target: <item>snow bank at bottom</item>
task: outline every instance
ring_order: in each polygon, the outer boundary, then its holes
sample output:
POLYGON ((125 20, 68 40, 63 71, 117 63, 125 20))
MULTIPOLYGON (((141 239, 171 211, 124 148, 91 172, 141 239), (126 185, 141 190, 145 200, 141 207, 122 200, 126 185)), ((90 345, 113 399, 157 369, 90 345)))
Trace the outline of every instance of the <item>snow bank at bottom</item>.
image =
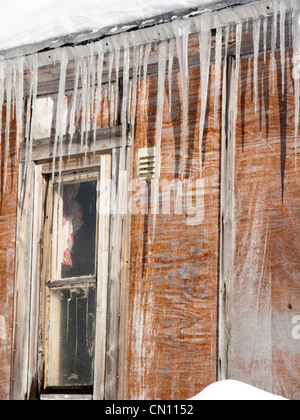
POLYGON ((220 400, 224 401, 229 400, 229 401, 238 400, 264 400, 262 401, 271 400, 280 400, 284 401, 286 399, 261 390, 254 387, 238 381, 232 380, 226 380, 224 381, 216 382, 206 388, 201 392, 189 400, 220 400))

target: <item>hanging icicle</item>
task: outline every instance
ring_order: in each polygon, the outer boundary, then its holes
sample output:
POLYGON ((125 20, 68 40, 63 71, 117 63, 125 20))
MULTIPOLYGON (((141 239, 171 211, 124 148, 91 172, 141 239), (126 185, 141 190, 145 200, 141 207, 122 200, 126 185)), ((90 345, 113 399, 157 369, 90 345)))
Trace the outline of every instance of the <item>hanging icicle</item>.
POLYGON ((154 201, 153 206, 153 242, 154 240, 155 233, 156 227, 156 216, 158 212, 159 208, 159 181, 161 173, 161 157, 162 135, 164 108, 165 86, 166 66, 168 47, 168 41, 162 41, 159 45, 158 72, 158 82, 157 105, 156 132, 156 157, 155 178, 152 182, 153 188, 153 197, 154 201))
POLYGON ((96 101, 94 117, 93 123, 94 143, 94 153, 96 149, 96 135, 97 121, 100 111, 102 96, 102 85, 103 65, 104 55, 103 50, 103 46, 102 42, 100 42, 99 47, 97 64, 96 69, 97 74, 96 75, 97 84, 96 97, 96 101))
POLYGON ((273 20, 272 29, 271 42, 272 62, 272 79, 273 85, 272 83, 273 91, 273 95, 275 92, 275 75, 276 61, 275 52, 277 44, 278 23, 278 2, 277 0, 273 0, 274 9, 273 14, 273 20))
MULTIPOLYGON (((183 114, 183 127, 182 131, 183 135, 183 142, 185 146, 187 146, 188 130, 188 111, 189 101, 188 103, 189 95, 189 81, 188 58, 188 42, 191 23, 190 19, 185 21, 173 21, 173 28, 176 39, 176 43, 179 63, 180 68, 180 72, 182 92, 183 114)), ((184 147, 184 158, 187 154, 187 147, 184 147)))
POLYGON ((215 67, 214 90, 214 128, 216 128, 217 124, 218 111, 220 92, 221 73, 222 59, 222 47, 223 31, 222 27, 218 27, 216 31, 215 62, 215 67))
POLYGON ((8 66, 6 74, 6 118, 5 139, 5 143, 4 166, 4 190, 5 192, 7 178, 8 160, 9 151, 10 145, 10 126, 11 122, 12 100, 12 94, 13 72, 13 68, 10 66, 8 66))
POLYGON ((280 0, 280 49, 281 61, 282 81, 282 95, 284 98, 285 88, 285 37, 286 39, 285 35, 286 27, 285 29, 286 21, 286 5, 284 0, 280 0))
POLYGON ((38 73, 38 58, 37 54, 30 57, 30 76, 29 89, 27 101, 27 115, 26 119, 25 142, 26 146, 25 157, 25 163, 24 178, 26 175, 28 167, 28 163, 30 162, 32 156, 33 140, 33 129, 35 120, 36 104, 37 91, 38 73))
POLYGON ((234 101, 233 110, 233 128, 234 136, 235 138, 236 126, 237 116, 238 94, 239 77, 240 69, 241 48, 242 42, 242 33, 243 25, 241 22, 236 25, 236 49, 235 70, 235 80, 234 84, 233 103, 234 101))
MULTIPOLYGON (((137 101, 140 91, 143 110, 146 114, 147 76, 152 42, 156 42, 160 34, 154 28, 148 41, 126 33, 78 49, 74 55, 70 54, 68 48, 58 49, 55 58, 61 67, 58 94, 53 156, 53 177, 58 157, 61 171, 62 163, 62 146, 65 133, 65 97, 66 71, 69 60, 74 60, 74 85, 67 116, 70 154, 75 134, 80 125, 81 137, 81 149, 85 156, 91 151, 90 133, 94 138, 94 152, 96 148, 96 131, 103 98, 102 89, 107 89, 109 112, 109 125, 117 125, 121 119, 122 131, 122 145, 120 163, 122 170, 126 168, 127 123, 135 124, 137 101), (104 68, 109 82, 103 87, 103 79, 104 68), (119 89, 122 83, 122 95, 121 112, 119 102, 121 96, 119 89), (120 69, 124 70, 120 85, 120 69), (132 77, 130 73, 130 65, 133 69, 132 77)), ((158 46, 158 83, 156 133, 157 163, 155 177, 159 180, 161 165, 161 150, 166 70, 168 75, 169 106, 171 111, 172 103, 172 85, 175 42, 180 70, 182 103, 182 135, 185 148, 183 157, 187 156, 186 143, 189 133, 188 123, 189 91, 188 46, 192 21, 195 25, 199 36, 201 100, 199 131, 200 172, 202 177, 203 163, 202 149, 208 100, 212 38, 212 30, 216 30, 214 93, 214 124, 216 128, 221 90, 221 81, 222 59, 224 55, 223 46, 225 42, 225 56, 228 49, 230 34, 232 39, 236 44, 236 78, 234 82, 233 102, 237 102, 243 24, 246 20, 245 30, 250 32, 250 17, 239 19, 238 14, 234 15, 239 21, 226 23, 217 13, 206 12, 197 17, 175 21, 166 26, 164 35, 158 46)), ((16 117, 18 155, 21 136, 24 130, 25 146, 25 169, 32 157, 33 137, 33 124, 35 119, 38 82, 38 54, 29 57, 6 61, 0 61, 0 126, 2 122, 2 107, 6 101, 6 118, 4 132, 0 136, 0 142, 5 140, 3 162, 4 181, 7 181, 8 158, 10 147, 10 134, 11 118, 16 117), (27 114, 24 119, 24 91, 23 77, 27 73, 28 86, 26 94, 27 114), (27 124, 23 130, 23 120, 27 124)), ((286 60, 285 50, 288 10, 292 10, 293 38, 294 59, 297 63, 300 55, 299 0, 272 0, 264 15, 259 5, 256 7, 259 12, 253 20, 254 74, 254 96, 255 110, 258 110, 258 58, 262 41, 265 62, 269 46, 272 54, 272 68, 273 90, 275 93, 276 61, 276 53, 280 38, 280 48, 282 83, 282 94, 285 94, 286 60), (268 30, 271 30, 271 40, 268 46, 268 30)), ((295 154, 298 149, 298 144, 300 93, 299 78, 295 78, 295 154)), ((234 126, 237 118, 237 104, 234 104, 234 126)), ((157 203, 153 211, 157 212, 157 203)))
POLYGON ((62 161, 63 147, 64 126, 63 122, 64 108, 65 93, 66 73, 67 68, 68 64, 68 59, 66 54, 63 49, 60 53, 60 75, 59 88, 57 102, 56 125, 55 135, 55 139, 53 153, 53 161, 52 176, 52 180, 54 180, 58 149, 59 145, 59 186, 61 182, 62 161))
MULTIPOLYGON (((299 66, 300 56, 300 5, 298 0, 293 0, 293 61, 295 67, 299 66)), ((299 126, 299 120, 300 114, 299 110, 300 102, 300 85, 299 74, 294 74, 295 98, 295 165, 297 165, 298 142, 299 126)))
POLYGON ((200 58, 200 69, 201 91, 201 110, 200 121, 199 144, 200 168, 200 175, 202 178, 202 155, 203 143, 204 129, 207 106, 208 93, 208 89, 210 69, 211 47, 211 14, 201 16, 195 20, 199 38, 200 58))
POLYGON ((261 20, 257 20, 253 22, 253 34, 254 54, 254 94, 255 112, 257 112, 258 106, 258 58, 259 50, 260 36, 261 24, 261 20))
POLYGON ((124 52, 123 75, 123 98, 121 118, 122 128, 122 142, 121 159, 120 166, 123 171, 126 169, 126 164, 125 159, 127 139, 127 134, 128 112, 128 108, 129 88, 130 86, 129 81, 130 59, 130 48, 125 46, 124 52))
POLYGON ((172 105, 172 80, 173 72, 174 56, 175 40, 176 39, 172 38, 169 43, 169 47, 168 66, 168 79, 169 99, 169 111, 171 115, 172 105))
MULTIPOLYGON (((16 113, 17 135, 17 158, 19 158, 20 141, 23 130, 23 114, 24 102, 23 93, 24 87, 23 89, 24 79, 24 57, 20 57, 17 61, 16 66, 16 73, 17 75, 16 80, 15 91, 15 95, 16 107, 15 105, 16 113)), ((1 110, 1 105, 0 108, 1 110)))

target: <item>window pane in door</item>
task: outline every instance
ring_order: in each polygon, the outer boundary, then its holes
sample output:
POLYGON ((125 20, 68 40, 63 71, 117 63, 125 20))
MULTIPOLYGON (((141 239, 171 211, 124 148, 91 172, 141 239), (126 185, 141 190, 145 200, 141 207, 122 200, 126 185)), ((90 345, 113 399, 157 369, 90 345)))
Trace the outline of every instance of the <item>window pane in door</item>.
POLYGON ((96 259, 96 214, 97 184, 97 180, 90 180, 81 182, 63 183, 60 192, 61 197, 57 202, 57 214, 58 218, 57 235, 57 246, 54 242, 55 252, 57 252, 57 269, 56 280, 61 279, 82 277, 95 275, 96 259))
POLYGON ((48 343, 47 368, 47 387, 93 386, 93 381, 94 348, 95 340, 95 326, 96 290, 94 286, 85 287, 67 288, 58 289, 50 291, 49 320, 48 343))

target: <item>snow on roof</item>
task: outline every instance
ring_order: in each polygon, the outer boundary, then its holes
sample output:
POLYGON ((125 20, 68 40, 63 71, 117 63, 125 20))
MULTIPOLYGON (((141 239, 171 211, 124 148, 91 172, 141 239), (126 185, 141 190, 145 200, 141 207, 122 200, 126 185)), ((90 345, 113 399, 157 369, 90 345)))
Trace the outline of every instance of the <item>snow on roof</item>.
POLYGON ((0 2, 0 54, 8 58, 35 52, 42 49, 59 46, 68 43, 75 43, 128 30, 132 26, 146 26, 165 19, 169 20, 175 16, 182 16, 193 11, 200 12, 207 9, 214 10, 234 4, 248 3, 254 0, 129 0, 44 0, 12 0, 0 2))
POLYGON ((285 400, 283 397, 277 396, 254 387, 246 384, 242 382, 233 380, 226 380, 217 382, 209 386, 196 396, 190 400, 210 400, 233 401, 241 401, 245 400, 252 401, 283 400, 285 400))

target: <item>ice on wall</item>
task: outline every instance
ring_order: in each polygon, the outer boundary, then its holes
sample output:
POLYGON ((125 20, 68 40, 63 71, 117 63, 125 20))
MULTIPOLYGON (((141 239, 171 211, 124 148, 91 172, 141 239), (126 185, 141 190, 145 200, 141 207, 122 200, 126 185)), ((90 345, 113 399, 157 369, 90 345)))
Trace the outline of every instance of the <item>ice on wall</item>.
MULTIPOLYGON (((170 25, 165 25, 165 40, 155 41, 159 36, 159 27, 153 29, 152 43, 141 43, 134 33, 110 37, 107 42, 101 41, 80 48, 83 54, 75 57, 75 75, 71 99, 66 108, 65 93, 67 70, 71 59, 64 48, 56 50, 56 65, 60 65, 60 78, 56 108, 56 119, 53 161, 53 175, 57 162, 61 172, 62 162, 62 145, 64 137, 67 133, 70 143, 69 151, 76 136, 80 131, 81 141, 81 150, 86 156, 95 147, 97 119, 102 107, 103 96, 108 98, 110 114, 110 124, 115 125, 120 121, 122 128, 122 139, 121 168, 126 169, 125 156, 128 124, 134 126, 136 114, 137 95, 141 94, 145 104, 148 63, 152 47, 158 51, 158 81, 156 135, 157 161, 156 170, 156 179, 160 178, 161 160, 161 152, 165 89, 168 81, 170 108, 172 97, 172 75, 175 53, 178 59, 180 71, 183 130, 184 144, 188 136, 188 99, 189 91, 188 46, 190 32, 199 33, 200 78, 201 82, 201 106, 199 124, 199 149, 201 155, 207 107, 211 57, 212 30, 215 30, 215 44, 214 113, 215 125, 217 120, 218 104, 222 88, 221 79, 221 67, 230 41, 229 30, 236 43, 235 66, 235 98, 237 94, 240 56, 243 40, 242 35, 249 27, 249 21, 239 20, 238 14, 232 13, 232 21, 226 23, 219 18, 218 13, 207 12, 193 18, 176 20, 170 25), (103 85, 104 62, 108 71, 108 83, 103 85), (67 125, 63 120, 67 111, 67 125), (121 111, 119 116, 119 102, 121 102, 121 111)), ((26 163, 31 160, 37 104, 39 55, 35 55, 0 62, 0 109, 6 106, 6 113, 0 113, 0 118, 5 117, 5 131, 2 135, 2 139, 5 143, 4 152, 4 185, 7 179, 7 162, 9 150, 11 119, 16 118, 18 149, 21 135, 25 138, 26 163), (26 71, 28 82, 24 92, 23 78, 26 71)), ((254 106, 258 108, 258 55, 263 52, 266 60, 267 44, 267 30, 271 30, 272 73, 275 78, 275 51, 280 45, 282 75, 283 81, 285 76, 286 11, 292 9, 293 24, 290 30, 293 41, 295 60, 300 57, 300 7, 298 0, 272 0, 273 19, 266 8, 266 15, 252 22, 253 27, 254 75, 254 106), (261 39, 264 49, 260 51, 261 39)), ((295 78, 295 143, 296 151, 299 125, 299 79, 295 78)), ((237 104, 234 100, 234 121, 237 115, 237 104)), ((202 159, 200 155, 200 174, 202 171, 202 159)), ((157 211, 157 202, 154 209, 154 215, 157 211)), ((186 157, 186 146, 182 154, 186 157)), ((272 86, 274 90, 274 80, 272 86)))

